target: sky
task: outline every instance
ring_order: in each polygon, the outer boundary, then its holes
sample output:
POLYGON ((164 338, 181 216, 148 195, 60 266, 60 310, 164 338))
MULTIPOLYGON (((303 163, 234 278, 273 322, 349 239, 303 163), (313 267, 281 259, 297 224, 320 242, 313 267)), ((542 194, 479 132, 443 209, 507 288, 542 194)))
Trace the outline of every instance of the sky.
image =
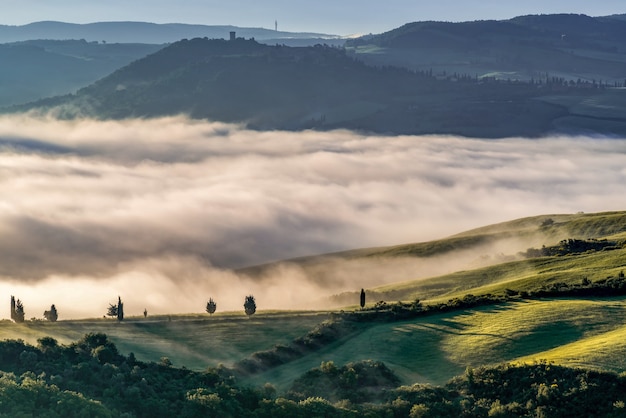
MULTIPOLYGON (((216 298, 221 310, 239 310, 245 295, 254 293, 259 309, 302 307, 304 301, 386 282, 413 279, 433 272, 414 262, 374 267, 361 263, 331 285, 319 284, 293 267, 275 271, 263 283, 238 276, 231 268, 347 249, 428 241, 485 225, 533 215, 621 210, 626 206, 626 139, 567 137, 491 140, 438 136, 376 136, 343 131, 321 132, 255 132, 233 125, 175 117, 150 120, 101 121, 87 120, 61 121, 49 117, 0 116, 0 295, 14 295, 24 302, 28 317, 37 317, 54 302, 62 319, 101 316, 119 294, 125 302, 127 315, 140 315, 146 307, 150 313, 202 312, 209 297, 216 298)), ((497 247, 494 251, 512 255, 529 247, 497 247)), ((458 269, 448 259, 437 268, 458 269)))
POLYGON ((74 23, 89 23, 99 21, 143 21, 159 23, 189 23, 215 25, 232 25, 244 27, 260 27, 273 29, 276 20, 280 30, 295 32, 314 32, 341 35, 381 33, 410 22, 428 20, 459 21, 486 19, 506 19, 525 14, 580 13, 595 16, 626 13, 626 5, 623 0, 523 0, 361 0, 263 0, 177 0, 106 0, 89 1, 79 0, 0 0, 1 9, 0 24, 18 25, 45 20, 53 20, 74 23))

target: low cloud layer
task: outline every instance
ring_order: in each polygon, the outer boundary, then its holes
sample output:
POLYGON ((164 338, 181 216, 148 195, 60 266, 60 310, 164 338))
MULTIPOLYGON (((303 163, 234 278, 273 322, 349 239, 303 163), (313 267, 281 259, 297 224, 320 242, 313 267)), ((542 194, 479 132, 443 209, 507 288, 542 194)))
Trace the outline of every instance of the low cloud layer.
POLYGON ((222 301, 221 309, 241 309, 245 294, 255 292, 261 309, 291 307, 303 301, 302 293, 339 293, 353 284, 342 283, 343 288, 324 289, 293 272, 264 287, 233 274, 229 269, 295 257, 363 247, 389 245, 435 239, 483 225, 538 214, 623 210, 626 206, 626 139, 563 137, 530 140, 526 139, 484 140, 437 136, 401 137, 368 136, 346 131, 320 132, 252 132, 236 126, 177 118, 119 121, 64 121, 26 116, 9 116, 0 118, 0 298, 14 294, 38 312, 54 302, 64 316, 98 316, 120 293, 134 315, 146 308, 153 312, 199 312, 210 296, 222 301))

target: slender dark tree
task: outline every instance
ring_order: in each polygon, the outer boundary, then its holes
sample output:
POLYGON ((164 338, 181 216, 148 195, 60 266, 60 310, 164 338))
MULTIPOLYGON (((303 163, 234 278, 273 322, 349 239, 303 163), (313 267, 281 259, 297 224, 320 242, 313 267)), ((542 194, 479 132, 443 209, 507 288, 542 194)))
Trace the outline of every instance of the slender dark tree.
POLYGON ((54 304, 52 304, 50 310, 44 311, 44 318, 49 321, 52 322, 56 322, 58 318, 58 313, 56 308, 54 304))
POLYGON ((212 315, 214 313, 215 313, 217 305, 216 304, 212 298, 210 298, 210 299, 206 306, 206 312, 212 315))
POLYGON ((256 304, 254 296, 250 295, 246 296, 244 306, 245 312, 247 316, 253 315, 256 311, 256 304))
POLYGON ((11 320, 14 320, 15 322, 15 309, 16 305, 15 298, 14 296, 11 296, 11 300, 10 315, 11 320))
POLYGON ((123 304, 121 300, 121 297, 118 296, 117 315, 118 322, 123 320, 124 316, 123 304))
POLYGON ((145 308, 143 314, 144 314, 144 318, 147 318, 148 313, 147 308, 145 308))
POLYGON ((363 309, 365 305, 366 297, 365 298, 365 293, 364 289, 361 289, 360 298, 360 305, 361 309, 363 309))

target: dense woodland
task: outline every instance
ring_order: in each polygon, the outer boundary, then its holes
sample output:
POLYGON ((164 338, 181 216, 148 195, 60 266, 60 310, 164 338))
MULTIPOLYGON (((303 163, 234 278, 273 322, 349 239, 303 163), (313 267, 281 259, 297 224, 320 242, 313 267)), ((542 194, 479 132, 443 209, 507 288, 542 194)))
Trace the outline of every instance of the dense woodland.
POLYGON ((369 361, 352 363, 341 366, 326 362, 300 376, 286 393, 280 393, 270 384, 254 388, 239 385, 228 369, 219 368, 198 372, 173 367, 166 357, 158 363, 145 363, 136 360, 133 354, 122 356, 104 334, 89 334, 80 340, 66 346, 49 337, 40 339, 36 347, 14 340, 0 342, 0 416, 91 417, 189 417, 210 416, 233 417, 474 417, 619 417, 625 414, 626 378, 614 374, 567 368, 545 363, 522 366, 504 365, 489 368, 467 369, 465 373, 441 387, 419 384, 398 387, 399 379, 382 363, 369 361))

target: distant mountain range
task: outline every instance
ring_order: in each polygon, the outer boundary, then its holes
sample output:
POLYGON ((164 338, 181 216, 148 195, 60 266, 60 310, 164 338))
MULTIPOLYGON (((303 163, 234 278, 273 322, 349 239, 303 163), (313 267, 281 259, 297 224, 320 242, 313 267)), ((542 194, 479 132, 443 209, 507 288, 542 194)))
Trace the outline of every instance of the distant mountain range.
MULTIPOLYGON (((621 16, 594 18, 582 15, 543 15, 520 17, 505 21, 483 21, 459 23, 425 22, 412 23, 386 33, 347 41, 345 48, 319 41, 313 46, 291 47, 282 43, 266 44, 239 36, 234 40, 199 37, 175 42, 120 69, 71 95, 52 98, 13 108, 8 111, 54 109, 62 117, 86 116, 104 118, 148 117, 187 113, 190 117, 241 123, 255 129, 332 129, 343 128, 393 134, 451 134, 483 137, 540 136, 552 133, 594 133, 613 135, 626 135, 626 27, 626 20, 621 16)), ((92 47, 106 44, 92 42, 92 47)))
POLYGON ((47 40, 33 40, 0 45, 0 103, 0 107, 19 104, 51 96, 67 94, 87 85, 134 61, 160 49, 163 45, 126 43, 122 44, 104 44, 82 40, 67 40, 63 41, 47 40))
POLYGON ((374 65, 396 65, 416 70, 432 70, 436 73, 453 73, 526 80, 541 78, 546 75, 591 81, 623 81, 626 76, 626 15, 599 17, 571 14, 529 15, 501 21, 480 21, 456 23, 442 22, 414 22, 382 34, 348 40, 345 45, 364 61, 374 65))
POLYGON ((225 25, 195 25, 174 23, 170 24, 160 24, 141 22, 101 22, 85 24, 78 24, 50 21, 43 21, 20 26, 14 26, 0 25, 0 43, 14 42, 38 39, 59 40, 78 40, 83 39, 89 42, 124 43, 137 43, 160 44, 175 42, 185 38, 205 37, 218 39, 223 38, 228 40, 230 31, 235 31, 237 36, 262 40, 282 40, 315 38, 326 39, 336 39, 340 36, 317 33, 293 33, 260 28, 247 28, 225 25))
POLYGON ((75 92, 79 88, 86 86, 120 68, 161 48, 166 44, 189 38, 230 39, 230 32, 235 32, 235 37, 253 38, 263 43, 296 46, 308 46, 318 44, 342 46, 345 40, 335 35, 315 33, 295 33, 258 28, 247 28, 224 25, 158 24, 142 22, 104 22, 81 24, 47 21, 18 26, 0 25, 0 107, 20 104, 47 97, 75 92))

